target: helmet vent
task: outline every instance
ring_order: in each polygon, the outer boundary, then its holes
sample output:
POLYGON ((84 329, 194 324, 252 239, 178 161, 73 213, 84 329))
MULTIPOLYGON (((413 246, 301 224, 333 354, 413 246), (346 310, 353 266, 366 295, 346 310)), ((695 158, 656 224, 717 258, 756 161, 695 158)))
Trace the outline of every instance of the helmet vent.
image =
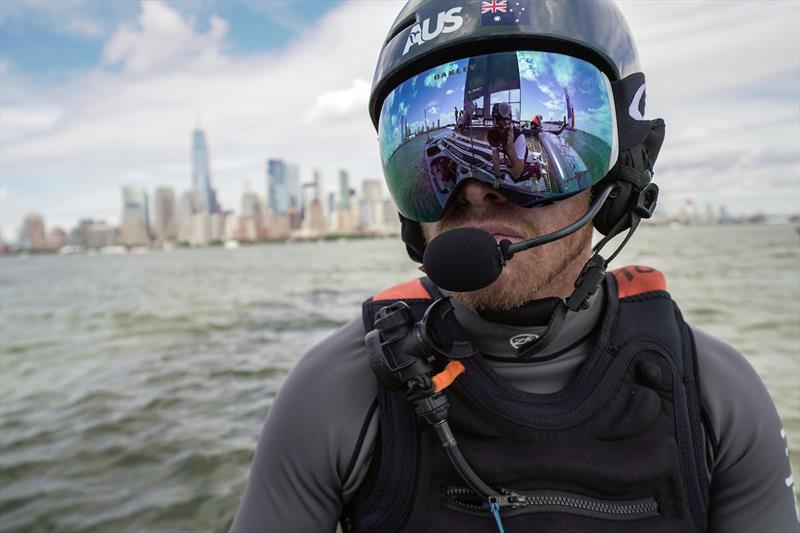
POLYGON ((402 20, 398 23, 396 25, 394 30, 390 32, 385 41, 384 46, 387 44, 399 34, 406 29, 412 26, 418 22, 417 18, 417 14, 414 13, 409 15, 402 20))

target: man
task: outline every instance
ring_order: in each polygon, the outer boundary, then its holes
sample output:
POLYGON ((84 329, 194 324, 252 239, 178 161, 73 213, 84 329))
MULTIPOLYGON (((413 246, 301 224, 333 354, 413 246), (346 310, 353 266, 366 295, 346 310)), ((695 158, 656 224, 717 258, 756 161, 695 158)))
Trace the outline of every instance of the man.
POLYGON ((528 150, 525 138, 521 131, 513 126, 511 106, 506 102, 499 102, 492 105, 492 116, 494 127, 488 132, 487 137, 492 148, 492 156, 495 173, 499 174, 500 158, 501 153, 513 181, 518 181, 522 175, 525 168, 528 150))
POLYGON ((607 261, 599 254, 610 238, 627 230, 629 236, 653 210, 658 189, 649 181, 664 135, 663 120, 643 121, 643 80, 629 28, 614 4, 579 2, 522 2, 526 15, 502 25, 483 15, 480 2, 411 1, 398 17, 379 59, 369 109, 379 130, 385 178, 402 215, 404 242, 412 259, 423 262, 429 276, 382 291, 366 301, 362 315, 313 348, 298 362, 269 411, 232 531, 333 531, 339 521, 346 531, 798 531, 791 475, 779 418, 765 388, 745 359, 732 348, 685 324, 656 270, 635 266, 604 275, 607 261), (594 109, 609 122, 591 133, 578 121, 559 147, 567 162, 585 161, 592 187, 568 193, 527 193, 497 185, 492 174, 468 162, 473 146, 453 143, 447 148, 460 180, 449 194, 433 190, 418 143, 402 143, 392 134, 400 102, 405 118, 412 121, 433 98, 483 99, 485 116, 495 90, 519 90, 522 108, 560 90, 560 83, 579 85, 587 90, 571 92, 575 109, 594 109), (454 72, 453 61, 460 71, 414 101, 411 78, 434 79, 440 70, 454 72), (592 250, 590 221, 605 238, 592 250), (394 158, 418 163, 392 167, 394 158), (519 75, 536 72, 535 84, 519 75))

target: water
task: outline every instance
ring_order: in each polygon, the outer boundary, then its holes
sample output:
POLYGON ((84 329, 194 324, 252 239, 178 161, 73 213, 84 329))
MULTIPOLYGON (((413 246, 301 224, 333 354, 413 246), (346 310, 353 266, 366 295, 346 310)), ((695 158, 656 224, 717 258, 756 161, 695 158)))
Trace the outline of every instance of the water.
MULTIPOLYGON (((0 265, 0 530, 126 530, 159 529, 226 530, 234 516, 262 421, 282 381, 304 351, 360 312, 360 302, 376 290, 419 275, 397 240, 381 240, 251 246, 235 250, 201 249, 139 255, 2 258, 0 265)), ((771 391, 787 429, 794 471, 800 473, 800 240, 791 226, 739 226, 704 228, 644 228, 616 264, 636 263, 656 266, 666 273, 670 290, 680 302, 687 319, 745 352, 771 391)))

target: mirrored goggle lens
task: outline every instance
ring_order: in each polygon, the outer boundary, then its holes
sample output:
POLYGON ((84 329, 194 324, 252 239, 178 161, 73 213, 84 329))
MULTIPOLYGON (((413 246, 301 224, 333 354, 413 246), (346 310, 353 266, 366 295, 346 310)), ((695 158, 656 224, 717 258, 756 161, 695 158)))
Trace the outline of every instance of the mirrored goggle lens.
POLYGON ((602 179, 616 162, 618 151, 614 104, 609 81, 605 75, 589 62, 561 54, 531 51, 518 51, 482 55, 450 62, 421 73, 396 87, 383 102, 379 123, 380 153, 387 184, 400 212, 406 217, 423 223, 440 219, 456 186, 466 179, 476 179, 493 186, 518 205, 532 207, 565 198, 590 187, 602 179))

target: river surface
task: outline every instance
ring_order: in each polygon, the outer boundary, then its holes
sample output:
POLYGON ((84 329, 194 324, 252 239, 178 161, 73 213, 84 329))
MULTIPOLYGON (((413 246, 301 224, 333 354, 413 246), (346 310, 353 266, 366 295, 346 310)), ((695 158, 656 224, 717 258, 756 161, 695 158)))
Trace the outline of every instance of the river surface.
MULTIPOLYGON (((215 248, 131 255, 5 257, 0 260, 0 530, 148 530, 165 529, 221 531, 228 529, 242 493, 262 421, 280 385, 301 354, 359 313, 361 301, 377 290, 419 275, 397 239, 260 245, 230 250, 215 248)), ((678 228, 643 227, 614 265, 645 264, 661 269, 689 321, 737 347, 758 371, 774 398, 786 429, 796 478, 800 473, 800 237, 791 225, 678 228)))

